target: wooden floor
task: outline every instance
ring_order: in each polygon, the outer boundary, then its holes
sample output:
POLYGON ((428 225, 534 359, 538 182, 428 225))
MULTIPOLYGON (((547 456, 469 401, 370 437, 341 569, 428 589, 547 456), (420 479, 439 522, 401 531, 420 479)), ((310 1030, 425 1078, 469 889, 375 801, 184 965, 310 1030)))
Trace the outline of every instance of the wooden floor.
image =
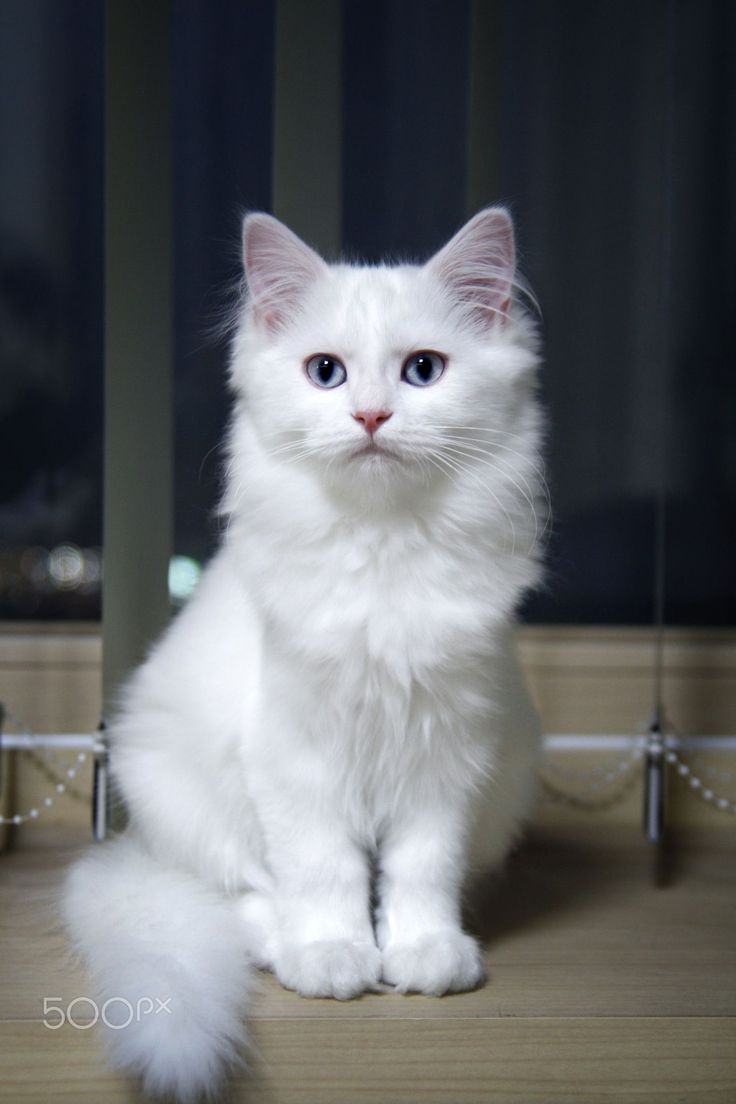
MULTIPOLYGON (((226 1100, 256 1104, 526 1104, 595 1104, 599 1101, 650 1104, 733 1104, 736 1100, 736 836, 731 829, 708 830, 674 841, 658 862, 635 830, 611 825, 593 832, 583 820, 535 831, 512 861, 503 880, 475 894, 472 922, 488 947, 489 983, 478 992, 439 999, 376 993, 350 1003, 303 1000, 264 977, 251 1014, 257 1054, 251 1074, 235 1082, 226 1100)), ((0 855, 1 924, 0 967, 0 1099, 4 1102, 138 1102, 135 1088, 104 1070, 94 1032, 65 1026, 55 1032, 43 1025, 43 998, 53 996, 62 1007, 88 991, 81 973, 64 959, 63 941, 54 928, 52 890, 71 855, 68 846, 44 846, 0 855)))

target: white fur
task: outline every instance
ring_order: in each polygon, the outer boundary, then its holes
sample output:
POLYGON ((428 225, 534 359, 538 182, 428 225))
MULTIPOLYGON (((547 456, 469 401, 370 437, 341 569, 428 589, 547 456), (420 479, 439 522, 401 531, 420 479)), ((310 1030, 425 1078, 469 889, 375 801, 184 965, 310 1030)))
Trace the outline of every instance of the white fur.
POLYGON ((111 1066, 142 1076, 144 1090, 153 1095, 171 1092, 181 1101, 193 1100, 202 1092, 214 1094, 220 1086, 226 1064, 232 1061, 241 1040, 239 1027, 248 991, 248 972, 242 930, 235 908, 193 876, 160 867, 133 838, 121 838, 88 854, 72 868, 66 883, 62 912, 77 949, 86 957, 96 982, 95 997, 100 1020, 106 1026, 105 1037, 111 1066))
POLYGON ((129 684, 112 728, 112 766, 131 813, 136 839, 93 854, 73 871, 67 893, 66 918, 104 993, 171 988, 178 1030, 164 1039, 146 1025, 113 1038, 116 1062, 145 1077, 150 1091, 170 1090, 182 1098, 217 1082, 240 1030, 243 954, 276 973, 284 985, 308 996, 353 997, 380 981, 432 994, 474 987, 484 976, 479 948, 460 928, 460 893, 471 864, 486 867, 502 861, 532 803, 539 732, 508 645, 509 620, 521 593, 538 579, 540 418, 535 401, 533 326, 509 301, 514 277, 513 236, 506 212, 495 208, 477 215, 427 266, 330 267, 275 220, 259 214, 245 220, 244 257, 252 299, 244 305, 234 342, 231 373, 236 397, 226 498, 227 535, 196 593, 129 684), (413 387, 400 377, 405 357, 423 349, 443 354, 448 368, 432 387, 413 387), (349 374, 344 385, 325 391, 307 381, 302 365, 318 352, 339 358, 349 374), (354 414, 369 409, 392 413, 374 437, 385 451, 363 451, 369 439, 354 414), (371 916, 371 879, 376 870, 377 907, 371 916))

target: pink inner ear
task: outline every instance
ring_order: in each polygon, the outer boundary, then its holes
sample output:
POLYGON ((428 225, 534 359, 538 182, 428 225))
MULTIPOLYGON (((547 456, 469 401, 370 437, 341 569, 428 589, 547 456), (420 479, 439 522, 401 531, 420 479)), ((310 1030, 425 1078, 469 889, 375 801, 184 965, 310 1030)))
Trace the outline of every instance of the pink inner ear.
POLYGON ((315 252, 278 220, 266 214, 254 214, 246 218, 243 231, 243 260, 253 317, 271 333, 281 330, 298 311, 303 299, 313 282, 327 271, 327 266, 315 252))
POLYGON ((509 216, 503 208, 490 208, 481 212, 468 222, 428 264, 460 304, 470 307, 487 326, 508 316, 515 268, 515 249, 513 227, 509 216))

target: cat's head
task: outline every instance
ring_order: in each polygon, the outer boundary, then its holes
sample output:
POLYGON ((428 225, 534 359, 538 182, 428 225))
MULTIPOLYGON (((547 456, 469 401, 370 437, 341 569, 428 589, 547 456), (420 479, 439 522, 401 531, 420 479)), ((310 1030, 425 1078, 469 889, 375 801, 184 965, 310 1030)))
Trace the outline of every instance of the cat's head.
POLYGON ((357 484, 373 481, 448 478, 459 468, 487 464, 489 455, 500 455, 528 396, 530 371, 536 363, 533 329, 525 315, 514 305, 515 251, 512 221, 504 208, 487 208, 475 216, 425 265, 330 265, 276 219, 264 214, 250 214, 244 221, 243 251, 248 297, 233 349, 232 382, 244 399, 247 416, 264 450, 278 463, 310 466, 334 479, 357 484))

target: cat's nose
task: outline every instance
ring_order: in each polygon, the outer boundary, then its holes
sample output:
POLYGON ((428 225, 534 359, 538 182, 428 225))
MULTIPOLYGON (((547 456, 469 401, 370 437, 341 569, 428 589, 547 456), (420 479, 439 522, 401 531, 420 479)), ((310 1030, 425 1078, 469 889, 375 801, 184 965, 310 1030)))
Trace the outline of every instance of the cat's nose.
POLYGON ((377 411, 357 411, 352 415, 355 420, 361 423, 368 434, 372 437, 382 425, 392 417, 392 412, 383 410, 377 411))

